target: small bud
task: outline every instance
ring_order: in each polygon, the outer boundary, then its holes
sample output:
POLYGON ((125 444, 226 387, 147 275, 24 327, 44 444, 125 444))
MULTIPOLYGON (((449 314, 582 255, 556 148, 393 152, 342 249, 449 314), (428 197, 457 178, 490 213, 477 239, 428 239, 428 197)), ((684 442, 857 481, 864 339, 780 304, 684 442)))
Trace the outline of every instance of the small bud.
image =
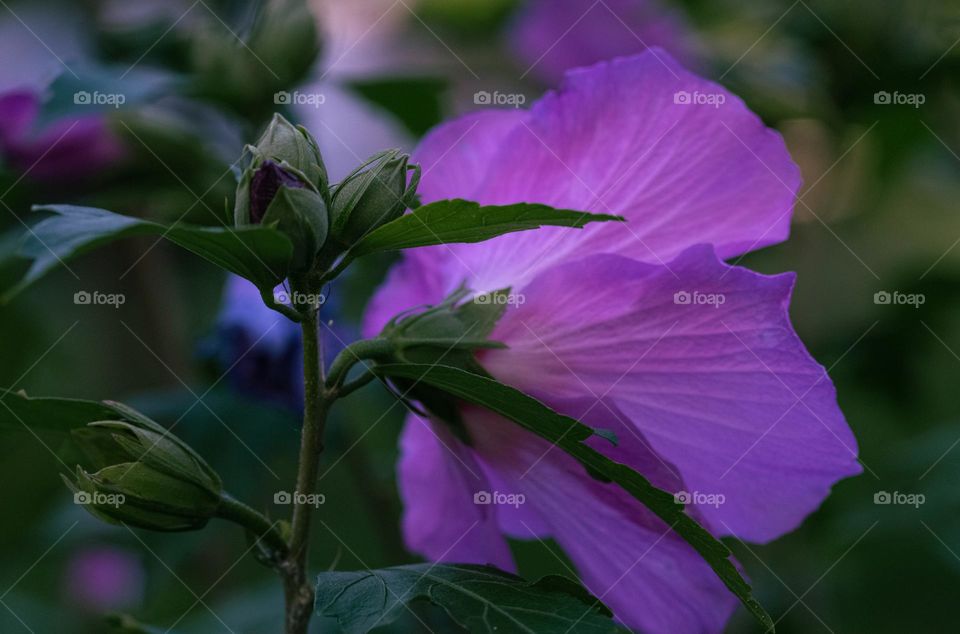
POLYGON ((96 471, 90 472, 78 466, 75 481, 64 480, 74 492, 76 502, 82 504, 95 516, 112 523, 124 523, 143 528, 161 531, 181 531, 201 528, 215 515, 220 504, 222 489, 221 479, 201 457, 182 441, 145 417, 131 412, 134 421, 98 421, 74 432, 75 439, 88 455, 96 471))
POLYGON ((305 129, 293 126, 280 115, 276 115, 256 145, 248 147, 249 164, 242 174, 238 185, 234 213, 237 226, 256 224, 274 226, 289 237, 294 247, 291 269, 296 272, 305 272, 311 268, 318 252, 326 240, 329 222, 328 187, 326 171, 316 143, 305 129))
POLYGON ((331 227, 332 236, 340 246, 348 248, 370 231, 399 217, 408 208, 413 205, 420 176, 420 165, 409 165, 409 156, 397 150, 389 150, 375 155, 359 168, 346 177, 335 189, 332 196, 331 227), (408 180, 407 171, 413 171, 412 177, 408 180))

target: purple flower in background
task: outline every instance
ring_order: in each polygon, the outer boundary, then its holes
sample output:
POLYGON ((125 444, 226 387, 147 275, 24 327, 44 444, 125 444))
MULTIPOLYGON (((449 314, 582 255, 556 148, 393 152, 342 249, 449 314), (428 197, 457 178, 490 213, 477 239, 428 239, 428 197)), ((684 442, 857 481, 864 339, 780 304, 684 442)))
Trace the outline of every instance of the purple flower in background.
POLYGON ((0 158, 19 172, 27 172, 30 178, 40 181, 77 181, 103 170, 120 160, 124 155, 124 148, 119 138, 109 127, 104 115, 96 114, 60 119, 40 129, 35 126, 42 107, 40 93, 19 89, 0 94, 0 158))
POLYGON ((95 174, 112 165, 124 156, 124 147, 118 136, 111 130, 103 113, 70 116, 43 125, 39 123, 42 108, 52 82, 63 73, 75 73, 72 66, 77 60, 86 58, 89 48, 86 36, 82 28, 83 18, 79 10, 68 5, 60 6, 56 12, 32 5, 18 8, 17 17, 9 12, 0 18, 0 59, 15 60, 0 67, 0 163, 22 173, 28 171, 28 178, 43 182, 78 181, 95 174))
POLYGON ((679 11, 666 10, 657 0, 605 0, 593 3, 576 0, 528 0, 514 20, 509 35, 511 46, 518 57, 533 74, 549 85, 558 84, 566 70, 621 56, 635 54, 654 46, 663 47, 680 60, 690 62, 693 58, 686 24, 679 11))
MULTIPOLYGON (((300 325, 264 305, 256 287, 242 277, 230 276, 227 281, 221 310, 214 335, 206 339, 201 346, 201 354, 212 359, 225 375, 232 388, 245 396, 299 411, 303 408, 302 347, 300 325)), ((321 307, 321 334, 326 362, 330 362, 345 344, 355 338, 356 329, 342 319, 336 301, 331 297, 321 307)), ((275 292, 278 300, 283 301, 284 288, 278 287, 275 292)))
MULTIPOLYGON (((832 381, 795 335, 787 314, 794 275, 764 276, 722 261, 786 239, 800 176, 780 136, 722 87, 689 73, 660 49, 569 72, 561 89, 543 96, 529 111, 487 110, 447 123, 428 134, 414 155, 425 170, 420 192, 424 202, 456 196, 496 205, 523 201, 626 216, 628 223, 599 223, 578 231, 556 228, 513 234, 480 244, 443 245, 408 252, 368 307, 364 332, 374 335, 392 315, 416 305, 438 302, 463 282, 477 294, 509 287, 514 299, 491 336, 509 347, 481 352, 480 361, 495 377, 594 427, 614 430, 621 443, 615 448, 599 440, 594 448, 644 474, 651 482, 689 502, 688 511, 716 535, 764 543, 796 528, 824 500, 835 481, 859 472, 856 442, 839 409, 832 381)), ((484 563, 515 569, 506 538, 554 538, 572 559, 585 585, 627 625, 647 632, 720 632, 737 602, 699 556, 666 525, 618 487, 595 480, 563 452, 487 410, 463 408, 468 445, 442 423, 410 415, 403 432, 399 480, 405 510, 403 530, 409 547, 433 560, 484 563), (496 492, 523 496, 524 504, 497 504, 498 496, 484 494, 496 492)))
POLYGON ((71 558, 65 573, 65 590, 72 601, 92 612, 101 612, 125 608, 134 605, 142 599, 144 588, 144 572, 139 559, 134 555, 124 550, 110 547, 98 547, 82 550, 71 558))

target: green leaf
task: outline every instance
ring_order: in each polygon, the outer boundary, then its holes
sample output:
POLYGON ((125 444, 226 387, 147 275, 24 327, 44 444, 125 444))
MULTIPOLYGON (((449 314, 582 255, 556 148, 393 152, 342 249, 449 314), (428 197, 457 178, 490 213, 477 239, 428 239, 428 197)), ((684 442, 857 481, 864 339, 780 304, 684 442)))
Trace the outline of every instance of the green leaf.
POLYGON ((530 396, 492 379, 447 366, 414 364, 388 364, 376 366, 375 371, 383 376, 423 382, 469 402, 482 406, 516 423, 559 447, 576 459, 591 473, 617 484, 647 507, 693 547, 707 562, 728 588, 739 598, 754 617, 771 633, 775 628, 770 617, 751 593, 751 589, 729 558, 731 554, 728 548, 683 511, 684 506, 676 502, 673 494, 654 487, 647 479, 626 465, 613 461, 583 442, 596 432, 589 427, 569 417, 561 415, 530 396))
POLYGON ((33 261, 30 268, 15 286, 7 290, 1 300, 6 301, 62 263, 110 242, 124 237, 148 235, 160 236, 252 282, 264 293, 269 294, 286 276, 292 249, 289 239, 277 230, 264 227, 203 227, 177 223, 168 226, 158 223, 122 215, 101 209, 68 205, 37 206, 36 211, 48 211, 56 214, 39 222, 24 236, 17 255, 33 261))
POLYGON ((91 422, 103 420, 122 418, 117 411, 107 404, 94 401, 64 398, 51 398, 45 397, 31 398, 22 393, 7 391, 1 391, 0 396, 0 430, 14 430, 25 431, 25 427, 34 430, 66 432, 81 428, 91 422))
POLYGON ((419 564, 367 571, 323 573, 318 579, 315 604, 318 615, 336 618, 345 634, 362 634, 393 622, 406 611, 413 601, 427 601, 444 609, 454 621, 472 633, 505 634, 560 634, 572 631, 597 634, 623 631, 612 621, 610 610, 580 586, 564 577, 550 576, 531 582, 492 567, 475 565, 419 564))
POLYGON ((558 226, 581 228, 588 223, 602 221, 623 221, 623 217, 554 208, 545 205, 522 203, 505 206, 482 206, 476 202, 459 199, 437 201, 420 207, 370 232, 348 251, 348 256, 354 258, 377 252, 452 243, 484 241, 504 234, 535 229, 545 226, 558 226))

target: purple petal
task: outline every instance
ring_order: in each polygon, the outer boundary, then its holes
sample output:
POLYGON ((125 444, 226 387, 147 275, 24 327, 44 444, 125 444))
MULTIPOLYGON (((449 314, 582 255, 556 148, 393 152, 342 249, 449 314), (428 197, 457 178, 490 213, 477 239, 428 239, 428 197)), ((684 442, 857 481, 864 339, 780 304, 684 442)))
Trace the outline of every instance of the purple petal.
POLYGON ((378 334, 391 318, 404 311, 419 306, 437 303, 445 297, 445 282, 442 270, 436 266, 433 255, 424 248, 404 252, 401 262, 390 269, 386 280, 373 296, 365 309, 362 332, 365 337, 371 337, 378 334))
POLYGON ((856 442, 838 406, 832 382, 822 366, 812 359, 794 332, 787 313, 794 275, 766 276, 723 264, 708 246, 692 248, 666 266, 647 265, 616 256, 594 256, 549 270, 521 291, 526 303, 507 312, 491 337, 509 344, 509 349, 489 351, 481 361, 494 376, 523 390, 538 390, 559 396, 608 396, 629 417, 660 456, 677 467, 691 492, 724 495, 725 503, 698 507, 715 532, 765 542, 793 529, 824 500, 835 481, 859 473, 856 442))
POLYGON ((450 288, 466 278, 478 292, 523 284, 540 270, 558 262, 593 253, 616 253, 648 262, 665 263, 693 244, 710 243, 724 259, 783 240, 787 236, 795 195, 801 180, 779 134, 767 128, 739 99, 719 86, 687 72, 661 50, 651 49, 643 54, 569 72, 563 88, 542 98, 502 141, 499 152, 488 161, 489 169, 475 190, 468 189, 480 170, 458 161, 456 153, 444 159, 470 176, 454 179, 464 190, 434 183, 434 173, 424 176, 426 188, 443 187, 444 196, 458 195, 488 204, 538 202, 558 207, 624 215, 629 222, 594 224, 581 231, 556 228, 513 234, 480 244, 432 248, 435 257, 443 259, 446 248, 455 250, 456 257, 447 264, 450 288), (684 98, 722 100, 719 106, 681 102, 684 98))
MULTIPOLYGON (((470 409, 465 416, 477 451, 490 470, 495 470, 508 488, 500 493, 524 496, 523 507, 536 512, 575 565, 576 571, 587 588, 611 608, 618 619, 633 628, 650 633, 720 632, 737 602, 694 550, 673 533, 669 527, 615 485, 602 483, 590 477, 578 463, 556 448, 486 410, 470 409)), ((664 465, 651 453, 628 437, 624 438, 637 468, 656 477, 664 475, 664 465)), ((609 409, 593 408, 585 418, 588 423, 615 429, 619 425, 609 409)), ((582 416, 590 404, 581 402, 566 412, 582 416)), ((525 536, 529 539, 536 534, 532 531, 525 536)))
POLYGON ((550 85, 560 82, 566 70, 621 56, 639 53, 651 46, 663 47, 679 58, 689 61, 693 56, 689 50, 686 24, 678 13, 666 11, 656 0, 607 0, 593 4, 579 0, 531 0, 524 5, 511 28, 510 42, 526 73, 531 73, 550 85))
POLYGON ((5 147, 26 136, 30 126, 36 117, 39 109, 39 100, 34 93, 27 91, 13 91, 0 95, 0 145, 5 147))
POLYGON ((405 510, 402 523, 405 540, 411 549, 433 561, 464 563, 491 564, 503 570, 514 571, 515 567, 506 541, 500 532, 494 506, 475 503, 475 495, 492 490, 483 470, 473 455, 473 451, 456 438, 445 425, 432 423, 410 414, 401 437, 401 458, 398 468, 398 479, 405 510))
POLYGON ((516 110, 487 110, 470 114, 436 127, 425 136, 413 154, 413 160, 420 163, 423 171, 422 181, 418 191, 424 203, 451 198, 464 198, 474 194, 505 138, 527 115, 526 111, 516 110))

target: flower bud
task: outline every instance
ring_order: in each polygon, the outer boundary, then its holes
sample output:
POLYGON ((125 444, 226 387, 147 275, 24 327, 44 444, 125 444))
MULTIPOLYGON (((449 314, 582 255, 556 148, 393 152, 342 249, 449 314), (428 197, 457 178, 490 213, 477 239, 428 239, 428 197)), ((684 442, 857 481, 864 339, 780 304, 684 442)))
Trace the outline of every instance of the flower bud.
POLYGON ((335 189, 332 196, 331 235, 341 247, 349 248, 370 231, 399 217, 409 207, 414 204, 420 173, 419 165, 409 165, 409 156, 397 150, 389 150, 375 155, 344 179, 335 189), (407 171, 414 171, 408 183, 407 171))
POLYGON ((260 224, 276 227, 290 239, 294 248, 291 267, 294 272, 303 272, 310 269, 320 248, 326 240, 328 227, 328 188, 326 171, 314 139, 302 128, 293 126, 279 115, 275 116, 256 146, 248 146, 247 151, 251 161, 244 171, 238 185, 234 214, 237 226, 260 224))
POLYGON ((312 135, 303 126, 295 126, 279 114, 274 114, 273 118, 254 148, 263 159, 281 163, 286 162, 292 169, 301 173, 306 181, 325 196, 329 188, 328 175, 318 146, 312 135))
POLYGON ((129 411, 131 421, 101 421, 92 423, 74 432, 75 439, 88 455, 96 470, 90 473, 78 465, 75 482, 63 478, 74 493, 76 502, 82 504, 94 515, 110 523, 123 523, 142 528, 160 531, 181 531, 202 528, 220 507, 222 483, 217 473, 185 443, 142 415, 129 411))

